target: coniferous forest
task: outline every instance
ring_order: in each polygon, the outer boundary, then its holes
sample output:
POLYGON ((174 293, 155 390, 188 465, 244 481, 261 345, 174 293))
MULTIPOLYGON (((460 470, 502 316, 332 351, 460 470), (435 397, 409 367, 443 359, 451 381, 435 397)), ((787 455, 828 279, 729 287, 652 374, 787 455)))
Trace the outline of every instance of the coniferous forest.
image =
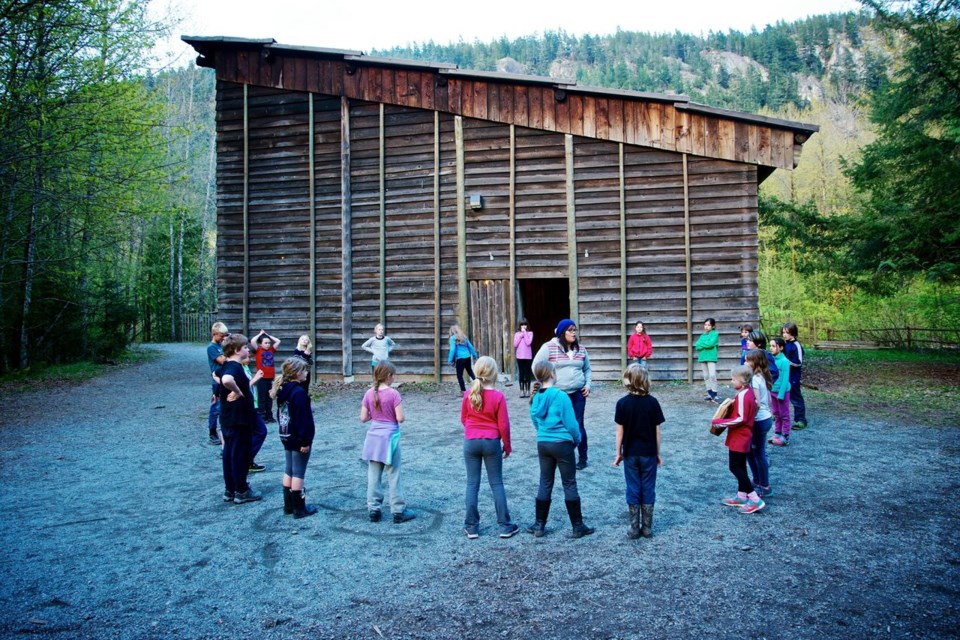
MULTIPOLYGON (((908 326, 952 329, 960 325, 960 30, 960 0, 862 0, 862 10, 767 26, 762 31, 656 35, 634 32, 576 36, 557 31, 489 42, 425 43, 368 54, 455 63, 465 68, 535 74, 576 80, 577 84, 686 95, 700 103, 818 124, 822 130, 806 143, 798 170, 774 173, 761 187, 761 313, 771 325, 787 319, 843 329, 908 326)), ((216 310, 216 186, 214 182, 214 79, 210 71, 193 66, 155 71, 149 58, 152 44, 170 26, 149 22, 144 3, 121 0, 0 0, 0 336, 0 373, 26 368, 36 363, 111 358, 131 342, 183 339, 190 315, 216 310)))

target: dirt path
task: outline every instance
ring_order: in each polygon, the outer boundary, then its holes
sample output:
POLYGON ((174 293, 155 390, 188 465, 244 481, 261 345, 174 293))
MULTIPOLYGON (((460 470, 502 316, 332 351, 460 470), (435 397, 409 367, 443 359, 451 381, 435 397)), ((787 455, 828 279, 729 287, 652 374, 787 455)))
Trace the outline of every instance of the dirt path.
MULTIPOLYGON (((662 637, 756 638, 955 637, 960 621, 960 553, 955 532, 960 524, 960 429, 917 424, 885 425, 866 416, 821 415, 814 392, 808 402, 813 427, 797 434, 789 448, 770 452, 775 494, 760 514, 745 517, 718 504, 734 486, 721 441, 705 430, 712 408, 700 402, 700 387, 660 385, 654 389, 667 417, 653 540, 627 541, 622 471, 612 468, 612 407, 622 391, 610 386, 597 388, 586 405, 591 465, 578 476, 586 520, 598 533, 573 541, 558 497, 544 539, 522 534, 506 541, 497 538, 489 488, 481 487, 482 536, 470 542, 462 534, 463 503, 462 432, 454 386, 437 393, 405 393, 404 482, 409 508, 419 517, 404 525, 368 523, 364 506, 365 466, 358 460, 365 430, 356 419, 363 387, 348 388, 314 402, 319 434, 306 478, 311 500, 322 508, 317 516, 297 521, 282 515, 280 485, 281 447, 272 431, 258 460, 269 468, 250 479, 266 500, 242 506, 224 505, 217 449, 205 444, 205 365, 202 346, 165 345, 163 361, 117 372, 83 385, 6 396, 0 426, 0 543, 5 551, 0 578, 0 636, 66 638, 605 638, 662 637)), ((503 466, 514 521, 524 525, 531 519, 538 475, 533 431, 515 387, 505 390, 510 400, 515 453, 503 466)))

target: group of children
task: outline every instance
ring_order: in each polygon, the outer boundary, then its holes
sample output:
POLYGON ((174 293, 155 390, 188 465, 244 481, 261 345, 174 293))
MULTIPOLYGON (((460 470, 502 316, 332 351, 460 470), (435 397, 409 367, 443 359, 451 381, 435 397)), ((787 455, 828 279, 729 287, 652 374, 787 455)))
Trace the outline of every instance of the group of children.
MULTIPOLYGON (((272 399, 278 400, 279 435, 286 454, 283 478, 284 513, 300 518, 316 513, 316 507, 305 504, 304 479, 315 430, 308 389, 312 344, 302 335, 295 354, 284 362, 278 377, 273 357, 280 341, 262 330, 251 342, 216 323, 209 352, 223 437, 224 501, 242 503, 262 498, 246 482, 246 472, 264 468, 252 462, 265 435, 272 399), (248 367, 250 346, 256 346, 256 374, 248 367), (255 400, 250 386, 268 391, 255 400)), ((730 471, 737 480, 737 494, 722 501, 748 515, 762 509, 772 492, 765 444, 788 446, 791 430, 806 427, 803 398, 799 388, 803 355, 795 324, 787 323, 767 347, 767 336, 747 325, 741 326, 741 364, 730 373, 736 392, 729 414, 713 419, 714 427, 726 429, 730 471), (791 425, 788 407, 793 403, 796 419, 791 425), (772 425, 774 437, 766 439, 772 425)), ((615 407, 616 443, 613 465, 623 467, 629 516, 628 538, 651 537, 657 470, 660 465, 660 428, 665 419, 658 401, 649 393, 650 379, 645 366, 653 348, 641 322, 637 324, 628 349, 632 361, 621 377, 627 392, 615 407)), ((482 466, 493 493, 500 538, 512 538, 521 528, 512 522, 503 481, 503 461, 511 455, 510 421, 505 396, 496 388, 499 372, 495 359, 479 356, 469 391, 464 389, 460 417, 464 430, 463 452, 466 474, 464 534, 471 540, 480 536, 478 498, 482 466)), ((536 430, 540 480, 535 502, 535 520, 525 530, 537 537, 545 535, 555 479, 558 470, 574 539, 594 533, 584 522, 576 478, 576 450, 583 434, 569 395, 556 387, 557 367, 547 359, 532 366, 533 388, 528 390, 531 422, 536 430)), ((367 506, 370 522, 380 522, 386 493, 392 521, 399 525, 416 517, 407 511, 401 488, 400 425, 405 421, 401 395, 393 386, 396 371, 388 356, 394 344, 377 324, 374 337, 362 346, 372 353, 373 383, 361 402, 360 422, 369 423, 361 457, 368 463, 367 506)), ((710 402, 718 402, 716 383, 717 337, 715 320, 708 318, 696 345, 710 402)), ((477 355, 464 335, 451 332, 451 359, 457 362, 461 345, 470 360, 477 355)), ((525 320, 520 326, 521 345, 527 332, 525 320)))

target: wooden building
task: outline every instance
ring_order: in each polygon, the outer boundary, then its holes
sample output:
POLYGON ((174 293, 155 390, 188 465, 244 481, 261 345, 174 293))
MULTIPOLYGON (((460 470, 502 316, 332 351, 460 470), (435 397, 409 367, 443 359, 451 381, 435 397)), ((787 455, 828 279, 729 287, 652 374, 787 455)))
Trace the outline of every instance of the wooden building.
POLYGON ((273 41, 218 37, 183 37, 199 53, 198 64, 217 73, 218 272, 220 316, 231 328, 251 334, 263 327, 292 345, 299 334, 313 334, 318 376, 369 375, 369 357, 360 347, 380 320, 399 347, 393 356, 400 375, 430 379, 453 370, 445 366, 450 325, 460 322, 482 353, 494 356, 508 374, 513 370, 512 339, 518 317, 529 318, 538 344, 550 338, 558 320, 569 316, 577 321, 597 379, 618 379, 625 361, 625 341, 637 319, 644 322, 654 341, 653 377, 660 379, 691 379, 696 366, 692 345, 705 317, 716 317, 721 334, 721 369, 738 361, 740 322, 757 321, 757 188, 775 168, 794 169, 803 144, 817 126, 706 107, 679 96, 588 88, 542 77, 461 70, 454 66, 365 56, 361 52, 280 45, 273 41))

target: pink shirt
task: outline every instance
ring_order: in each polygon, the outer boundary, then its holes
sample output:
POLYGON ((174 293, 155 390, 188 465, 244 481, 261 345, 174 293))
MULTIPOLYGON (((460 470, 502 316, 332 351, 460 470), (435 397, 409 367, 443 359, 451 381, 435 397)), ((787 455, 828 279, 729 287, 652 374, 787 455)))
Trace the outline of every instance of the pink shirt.
POLYGON ((502 440, 504 453, 512 452, 509 417, 505 397, 500 391, 493 389, 484 389, 482 407, 480 411, 476 411, 471 404, 468 390, 464 395, 461 408, 461 422, 464 426, 465 439, 496 438, 502 440))
POLYGON ((366 407, 372 420, 381 422, 392 423, 397 423, 396 412, 396 407, 401 404, 402 399, 398 391, 392 388, 380 389, 378 393, 379 397, 380 409, 375 409, 374 398, 375 391, 371 388, 365 393, 362 404, 366 407))
POLYGON ((514 343, 516 358, 519 359, 529 360, 533 358, 532 349, 533 332, 529 331, 523 332, 519 331, 514 334, 514 343))

